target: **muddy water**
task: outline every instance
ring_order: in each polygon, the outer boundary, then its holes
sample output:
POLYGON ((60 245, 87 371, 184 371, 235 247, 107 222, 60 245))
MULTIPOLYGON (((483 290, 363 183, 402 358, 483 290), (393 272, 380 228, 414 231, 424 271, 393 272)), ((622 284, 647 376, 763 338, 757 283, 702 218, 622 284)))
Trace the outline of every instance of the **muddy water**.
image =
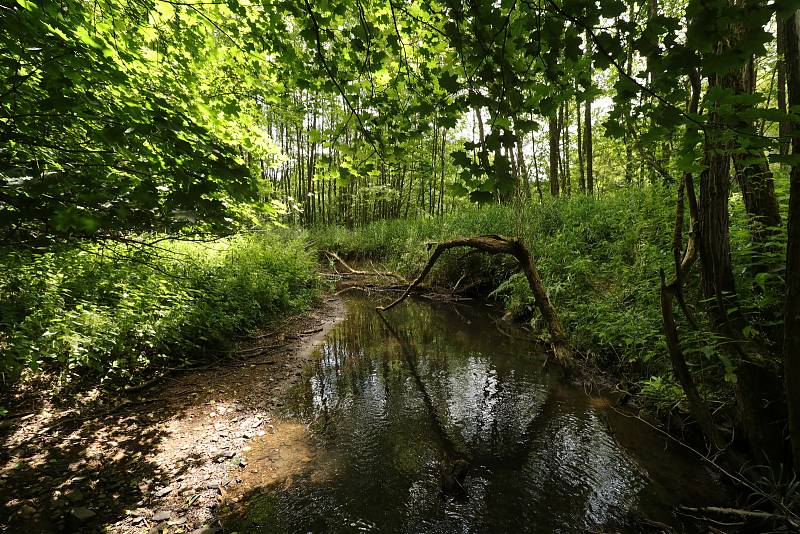
POLYGON ((389 327, 374 312, 374 301, 355 297, 347 303, 348 317, 326 339, 287 402, 284 422, 271 427, 271 433, 252 443, 240 504, 223 522, 230 532, 521 532, 648 531, 647 521, 658 521, 682 530, 688 527, 671 511, 678 503, 717 504, 723 500, 718 480, 702 464, 635 419, 620 415, 606 399, 588 397, 583 390, 563 385, 556 374, 541 370, 546 357, 523 331, 499 322, 487 307, 406 302, 388 313, 389 327))

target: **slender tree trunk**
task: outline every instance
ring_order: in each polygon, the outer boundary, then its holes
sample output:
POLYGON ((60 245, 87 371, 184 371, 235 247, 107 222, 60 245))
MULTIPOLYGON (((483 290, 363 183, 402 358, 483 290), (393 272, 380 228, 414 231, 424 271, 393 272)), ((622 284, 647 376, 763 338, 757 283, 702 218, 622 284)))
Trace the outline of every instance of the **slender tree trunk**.
POLYGON ((523 148, 524 133, 519 132, 516 144, 516 156, 517 164, 523 188, 522 191, 526 200, 531 199, 531 193, 528 169, 524 159, 523 148))
POLYGON ((586 162, 586 186, 589 195, 593 195, 594 189, 593 160, 593 142, 591 108, 592 104, 591 99, 586 99, 585 106, 585 116, 584 120, 585 136, 584 146, 586 162))
MULTIPOLYGON (((745 206, 750 222, 751 234, 755 242, 763 246, 771 232, 766 229, 770 227, 778 227, 781 223, 780 211, 775 193, 773 176, 762 148, 749 148, 737 140, 739 144, 733 158, 736 177, 742 193, 745 206)), ((735 76, 735 90, 737 94, 752 94, 755 86, 755 72, 752 56, 747 64, 739 69, 735 76)), ((733 126, 737 129, 752 133, 754 138, 756 133, 754 124, 747 120, 737 120, 733 126)))
MULTIPOLYGON (((584 118, 585 138, 584 142, 586 173, 586 186, 589 195, 593 195, 594 187, 593 164, 593 149, 592 126, 592 101, 591 97, 587 95, 584 108, 585 114, 584 118)), ((586 55, 591 57, 591 40, 589 31, 587 30, 585 39, 586 45, 586 55)))
MULTIPOLYGON (((634 169, 633 150, 634 140, 632 139, 633 133, 631 123, 630 108, 626 106, 624 114, 625 124, 624 138, 625 152, 625 183, 630 185, 633 181, 634 169)), ((625 69, 627 75, 632 76, 634 44, 633 46, 633 32, 630 32, 627 44, 626 64, 625 69)), ((628 20, 633 22, 635 14, 635 3, 631 2, 629 7, 628 20)))
POLYGON ((534 172, 535 184, 540 202, 543 200, 543 194, 541 186, 539 170, 538 159, 536 145, 536 139, 535 134, 532 137, 532 148, 533 156, 534 172))
POLYGON ((576 95, 576 129, 577 127, 576 135, 579 171, 579 191, 584 194, 586 190, 583 147, 582 131, 581 122, 581 107, 580 102, 576 95))
MULTIPOLYGON (((766 458, 774 458, 777 445, 771 435, 770 422, 764 409, 764 398, 769 388, 769 374, 753 349, 743 342, 743 331, 747 323, 739 309, 730 249, 728 204, 730 179, 731 143, 722 137, 726 124, 716 108, 709 116, 709 126, 705 132, 705 160, 708 168, 701 173, 699 212, 699 238, 703 293, 709 302, 709 313, 714 329, 732 341, 721 348, 737 359, 736 399, 739 421, 755 457, 762 461, 766 458)), ((734 89, 736 72, 732 71, 723 75, 712 75, 709 79, 709 88, 734 89)))
MULTIPOLYGON (((791 167, 786 276, 786 290, 784 316, 784 347, 783 352, 784 378, 789 414, 789 428, 795 473, 800 476, 800 164, 796 160, 791 167)), ((785 21, 785 61, 788 86, 788 99, 790 107, 800 106, 800 9, 785 21)), ((789 133, 795 134, 792 138, 792 153, 796 158, 800 158, 800 126, 796 123, 789 123, 789 133)))
POLYGON ((569 99, 562 104, 562 107, 561 125, 563 133, 563 150, 564 170, 562 186, 562 191, 569 196, 571 193, 571 180, 570 157, 569 115, 569 99))
MULTIPOLYGON (((675 268, 675 276, 672 282, 667 284, 663 268, 661 272, 661 288, 660 301, 665 335, 674 373, 686 395, 691 413, 707 438, 710 450, 715 452, 723 449, 723 442, 715 426, 710 412, 698 389, 689 369, 679 341, 679 336, 673 313, 673 300, 677 299, 688 321, 694 325, 694 321, 683 297, 683 285, 689 272, 697 257, 697 240, 698 208, 692 173, 684 172, 678 188, 678 196, 676 206, 676 217, 673 235, 673 252, 675 268), (690 230, 685 250, 683 248, 683 228, 685 212, 684 200, 688 200, 689 224, 690 230)), ((691 94, 687 109, 688 113, 697 113, 700 98, 701 82, 699 74, 695 71, 690 74, 691 94)), ((687 150, 694 150, 695 145, 687 134, 687 150)))
POLYGON ((559 151, 559 126, 557 113, 553 112, 549 118, 549 178, 551 195, 555 197, 559 196, 559 162, 560 158, 559 151))
MULTIPOLYGON (((787 109, 786 95, 787 75, 787 64, 785 59, 787 51, 786 41, 787 37, 786 23, 779 14, 776 17, 776 48, 778 59, 776 66, 777 76, 777 103, 779 111, 786 113, 787 109)), ((779 133, 780 137, 779 148, 780 155, 788 155, 790 146, 789 131, 790 123, 786 120, 779 121, 779 133)))

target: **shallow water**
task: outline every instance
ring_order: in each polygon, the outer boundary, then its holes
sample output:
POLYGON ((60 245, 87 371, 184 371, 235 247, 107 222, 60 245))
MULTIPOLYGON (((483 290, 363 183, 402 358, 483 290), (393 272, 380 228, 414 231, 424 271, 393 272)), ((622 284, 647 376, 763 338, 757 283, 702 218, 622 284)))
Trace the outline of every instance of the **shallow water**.
POLYGON ((242 505, 224 520, 227 530, 243 532, 527 532, 644 531, 644 517, 685 529, 671 509, 679 503, 716 504, 725 499, 717 479, 697 460, 642 423, 617 412, 606 399, 587 396, 582 389, 563 385, 557 373, 542 370, 546 355, 524 331, 498 321, 488 306, 440 305, 409 300, 386 314, 388 326, 374 310, 375 302, 361 297, 347 301, 348 317, 329 334, 287 402, 285 427, 278 424, 274 434, 254 443, 250 456, 267 458, 259 470, 270 475, 251 483, 242 505), (470 465, 461 490, 450 474, 456 464, 470 465))

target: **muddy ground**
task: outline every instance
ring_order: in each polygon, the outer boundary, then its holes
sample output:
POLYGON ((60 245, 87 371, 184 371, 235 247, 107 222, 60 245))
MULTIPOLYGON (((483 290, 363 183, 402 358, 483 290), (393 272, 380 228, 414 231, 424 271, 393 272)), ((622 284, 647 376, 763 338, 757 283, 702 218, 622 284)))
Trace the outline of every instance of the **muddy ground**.
POLYGON ((279 481, 294 464, 310 461, 311 452, 297 455, 300 429, 289 427, 277 417, 288 388, 299 379, 302 367, 326 333, 345 316, 342 301, 329 296, 314 312, 291 320, 256 338, 242 341, 230 357, 206 368, 177 372, 145 389, 117 397, 93 391, 67 410, 36 394, 14 409, 21 415, 0 422, 0 532, 79 532, 148 533, 212 532, 219 529, 218 513, 221 507, 235 501, 254 484, 279 481))

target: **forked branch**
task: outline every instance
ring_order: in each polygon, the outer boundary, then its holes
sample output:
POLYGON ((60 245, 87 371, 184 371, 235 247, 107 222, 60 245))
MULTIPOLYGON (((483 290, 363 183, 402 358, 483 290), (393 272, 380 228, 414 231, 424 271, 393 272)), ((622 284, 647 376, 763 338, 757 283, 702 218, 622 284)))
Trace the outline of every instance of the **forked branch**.
POLYGON ((570 369, 574 367, 573 352, 569 345, 558 315, 552 305, 546 292, 534 260, 528 249, 520 239, 495 235, 484 235, 480 236, 459 237, 449 241, 428 244, 435 247, 426 264, 419 275, 408 287, 398 299, 386 306, 376 308, 380 311, 386 311, 392 308, 404 300, 416 286, 423 282, 442 253, 452 248, 467 247, 491 254, 509 254, 516 258, 526 276, 535 299, 536 305, 544 317, 550 336, 550 343, 556 360, 563 368, 570 369))

